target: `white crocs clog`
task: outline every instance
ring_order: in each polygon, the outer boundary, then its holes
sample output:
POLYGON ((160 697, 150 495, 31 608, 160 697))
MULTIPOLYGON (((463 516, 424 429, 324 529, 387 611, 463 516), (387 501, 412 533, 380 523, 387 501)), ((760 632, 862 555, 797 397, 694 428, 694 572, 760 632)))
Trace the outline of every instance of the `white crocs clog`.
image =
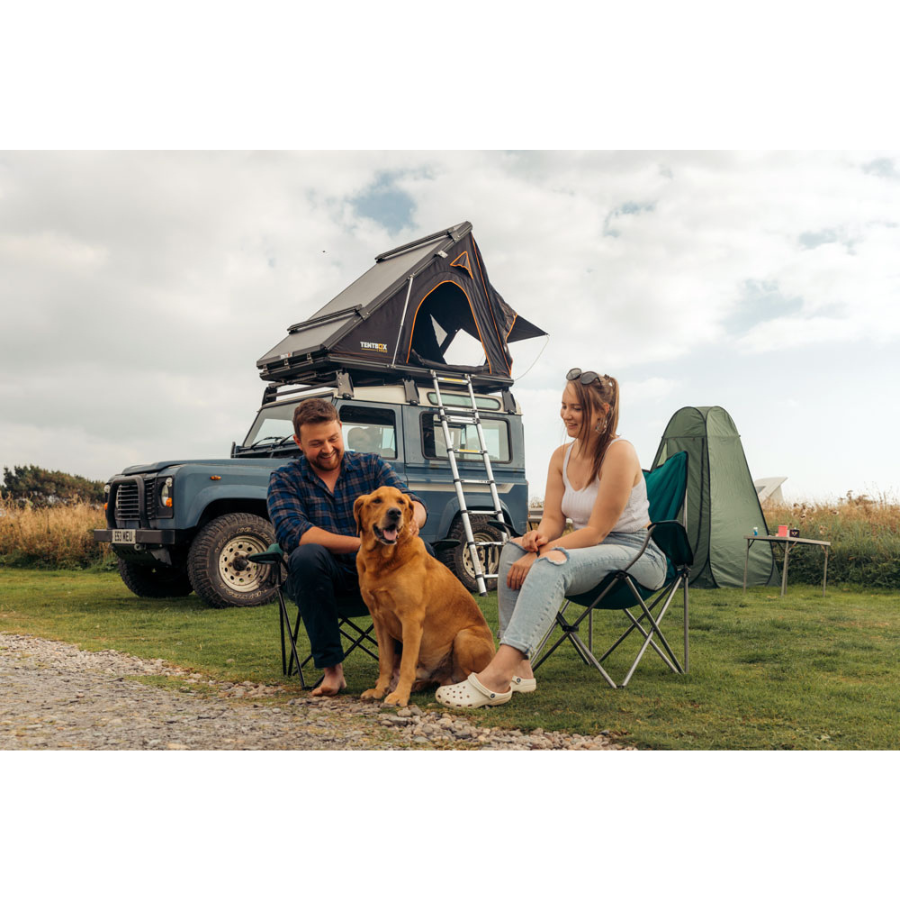
POLYGON ((534 692, 536 689, 536 679, 532 678, 528 679, 517 676, 513 676, 510 687, 513 692, 524 693, 534 692))
POLYGON ((492 692, 481 683, 473 672, 466 681, 453 685, 439 687, 436 693, 436 699, 444 706, 456 708, 478 708, 486 706, 496 706, 508 703, 514 693, 513 688, 504 693, 492 692))

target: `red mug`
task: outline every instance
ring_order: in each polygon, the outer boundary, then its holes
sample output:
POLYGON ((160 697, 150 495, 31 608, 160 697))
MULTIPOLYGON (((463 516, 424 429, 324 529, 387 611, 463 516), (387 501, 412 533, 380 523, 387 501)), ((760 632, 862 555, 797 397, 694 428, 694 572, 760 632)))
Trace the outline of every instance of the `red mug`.
POLYGON ((788 537, 788 526, 784 525, 780 525, 778 528, 777 536, 782 537, 788 537))

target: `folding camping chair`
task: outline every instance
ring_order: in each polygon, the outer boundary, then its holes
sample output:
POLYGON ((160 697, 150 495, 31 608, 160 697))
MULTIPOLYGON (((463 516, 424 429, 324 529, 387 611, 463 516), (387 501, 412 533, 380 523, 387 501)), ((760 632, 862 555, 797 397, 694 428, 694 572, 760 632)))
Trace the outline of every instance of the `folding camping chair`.
MULTIPOLYGON (((265 552, 250 555, 246 558, 253 563, 269 565, 267 583, 276 588, 278 600, 280 625, 282 668, 283 675, 291 677, 296 669, 303 690, 307 687, 302 668, 313 658, 311 653, 301 662, 297 648, 297 641, 300 631, 302 617, 299 608, 293 625, 287 606, 285 595, 290 593, 287 586, 289 578, 283 552, 279 544, 273 543, 265 552)), ((377 661, 378 656, 367 644, 377 648, 377 642, 372 634, 374 625, 370 623, 367 629, 360 627, 352 618, 369 617, 369 611, 361 599, 349 597, 338 597, 338 622, 341 635, 348 643, 344 648, 345 660, 357 647, 377 661)), ((312 687, 317 686, 321 678, 312 687)))
POLYGON ((563 634, 533 666, 535 670, 566 640, 570 641, 584 662, 597 668, 612 688, 618 687, 601 664, 636 630, 643 636, 643 642, 621 686, 626 686, 648 647, 652 647, 673 673, 685 674, 688 670, 688 580, 693 557, 684 524, 674 519, 684 509, 683 519, 686 523, 687 452, 680 452, 649 473, 645 471, 651 524, 642 547, 630 564, 623 569, 609 574, 594 588, 584 593, 567 598, 556 617, 556 622, 533 655, 538 657, 558 626, 563 634), (628 570, 645 551, 651 537, 667 557, 667 573, 664 585, 655 591, 639 584, 628 570), (621 610, 630 622, 626 630, 598 660, 593 653, 593 610, 621 610), (660 627, 663 619, 679 589, 683 592, 684 634, 683 666, 677 659, 660 627), (571 623, 563 615, 571 603, 586 609, 571 623), (588 645, 579 637, 579 626, 588 618, 588 645), (636 617, 631 611, 634 606, 640 606, 640 615, 636 617))

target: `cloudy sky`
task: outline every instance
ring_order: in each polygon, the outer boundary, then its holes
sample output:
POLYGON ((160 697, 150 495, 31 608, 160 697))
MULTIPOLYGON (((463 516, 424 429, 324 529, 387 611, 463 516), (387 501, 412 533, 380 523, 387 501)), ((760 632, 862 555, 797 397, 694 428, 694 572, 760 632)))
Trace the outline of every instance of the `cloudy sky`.
POLYGON ((573 364, 618 376, 623 387, 620 432, 633 441, 647 466, 670 416, 682 406, 720 405, 730 412, 740 431, 753 477, 786 476, 785 493, 793 499, 896 491, 900 484, 893 452, 900 436, 897 394, 900 330, 900 156, 830 152, 115 152, 53 151, 0 153, 0 466, 31 463, 100 479, 136 462, 223 455, 245 435, 263 393, 254 362, 283 337, 287 326, 310 315, 369 267, 377 253, 464 220, 471 220, 493 283, 514 309, 549 332, 549 337, 515 345, 516 395, 525 416, 528 473, 534 495, 542 496, 549 453, 565 437, 556 414, 564 373, 573 364))

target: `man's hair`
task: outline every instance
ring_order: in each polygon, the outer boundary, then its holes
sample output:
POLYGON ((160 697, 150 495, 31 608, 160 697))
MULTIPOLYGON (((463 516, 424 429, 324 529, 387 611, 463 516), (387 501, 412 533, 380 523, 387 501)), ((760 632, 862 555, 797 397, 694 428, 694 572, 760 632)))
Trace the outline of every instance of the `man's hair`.
POLYGON ((294 433, 299 439, 301 426, 305 424, 319 424, 339 420, 337 409, 329 402, 320 398, 309 398, 298 404, 294 411, 293 418, 294 433))

